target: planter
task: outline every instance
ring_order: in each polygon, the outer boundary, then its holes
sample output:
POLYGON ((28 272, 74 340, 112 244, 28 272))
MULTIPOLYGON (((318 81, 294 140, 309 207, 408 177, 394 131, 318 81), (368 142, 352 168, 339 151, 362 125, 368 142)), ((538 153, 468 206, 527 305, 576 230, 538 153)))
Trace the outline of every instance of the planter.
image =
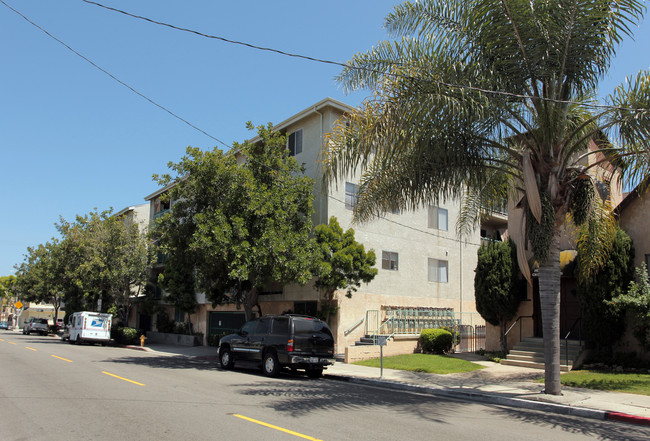
POLYGON ((186 346, 202 346, 203 344, 201 336, 188 335, 182 334, 163 333, 157 332, 153 332, 149 331, 146 335, 148 343, 157 343, 177 345, 186 346))

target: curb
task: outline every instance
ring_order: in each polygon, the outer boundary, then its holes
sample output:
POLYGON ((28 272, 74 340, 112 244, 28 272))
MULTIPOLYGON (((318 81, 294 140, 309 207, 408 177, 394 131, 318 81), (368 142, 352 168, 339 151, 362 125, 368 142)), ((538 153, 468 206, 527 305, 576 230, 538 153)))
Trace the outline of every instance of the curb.
POLYGON ((623 422, 631 424, 641 425, 650 427, 650 418, 643 417, 617 412, 606 412, 605 419, 610 420, 623 422))
POLYGON ((460 399, 477 402, 543 411, 562 415, 566 415, 599 420, 607 420, 639 425, 650 426, 650 418, 637 416, 623 413, 578 407, 546 402, 507 397, 491 394, 461 390, 450 388, 442 388, 416 385, 385 380, 372 379, 332 374, 326 374, 325 377, 332 380, 404 391, 428 394, 448 398, 460 399))

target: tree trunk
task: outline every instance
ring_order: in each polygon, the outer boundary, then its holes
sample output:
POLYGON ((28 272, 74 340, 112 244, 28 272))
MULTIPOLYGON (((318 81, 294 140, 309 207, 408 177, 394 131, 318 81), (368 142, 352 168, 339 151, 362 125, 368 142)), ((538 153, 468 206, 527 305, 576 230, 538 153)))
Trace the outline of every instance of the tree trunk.
MULTIPOLYGON (((244 294, 244 299, 243 303, 245 315, 245 320, 249 321, 253 319, 253 307, 258 304, 258 291, 256 287, 252 287, 251 290, 244 294)), ((261 314, 261 308, 258 307, 260 312, 261 314)))
POLYGON ((545 394, 561 395, 560 366, 560 332, 559 328, 560 320, 560 285, 561 281, 560 260, 559 234, 556 230, 552 237, 548 259, 539 268, 539 286, 543 331, 545 368, 545 394))
POLYGON ((505 334, 506 330, 507 322, 503 321, 505 322, 501 322, 500 327, 500 341, 501 349, 504 354, 508 354, 507 338, 505 334))

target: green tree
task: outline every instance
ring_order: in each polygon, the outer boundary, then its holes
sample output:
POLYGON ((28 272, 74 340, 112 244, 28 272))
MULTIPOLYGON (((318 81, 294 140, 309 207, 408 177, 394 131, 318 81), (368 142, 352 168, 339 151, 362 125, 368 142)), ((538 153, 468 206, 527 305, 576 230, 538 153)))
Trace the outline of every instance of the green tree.
MULTIPOLYGON (((310 238, 313 194, 313 181, 303 175, 303 170, 289 153, 284 136, 274 131, 270 125, 257 127, 258 142, 234 143, 234 153, 224 153, 216 149, 204 152, 196 148, 189 148, 180 162, 169 164, 178 177, 172 178, 169 174, 155 178, 162 185, 174 184, 167 193, 173 202, 170 212, 161 218, 155 227, 154 235, 162 250, 168 256, 162 280, 173 297, 183 292, 192 295, 197 290, 203 292, 213 304, 235 303, 244 306, 247 321, 252 317, 254 306, 261 312, 258 301, 258 290, 271 283, 305 283, 310 280, 313 257, 313 242, 310 238)), ((249 122, 248 129, 255 129, 249 122)))
POLYGON ((15 275, 11 275, 7 276, 0 276, 0 308, 4 309, 5 306, 9 305, 9 306, 13 305, 13 301, 15 297, 15 290, 14 290, 16 279, 15 275))
POLYGON ((66 284, 72 289, 67 292, 75 294, 75 298, 68 297, 74 306, 94 309, 101 298, 101 311, 113 313, 122 324, 126 325, 130 311, 139 296, 143 294, 154 260, 153 252, 146 235, 140 231, 137 224, 126 222, 124 218, 113 215, 112 210, 107 210, 102 212, 94 211, 86 215, 77 217, 73 224, 62 219, 57 227, 62 236, 64 261, 67 262, 66 273, 69 278, 66 284))
POLYGON ((516 256, 516 245, 510 240, 505 242, 491 242, 478 248, 478 258, 474 281, 476 308, 480 315, 489 323, 495 326, 499 326, 500 332, 500 342, 503 353, 507 353, 508 349, 505 335, 507 323, 514 317, 518 310, 522 295, 526 288, 524 279, 520 278, 516 256))
POLYGON ((328 224, 322 224, 315 227, 314 235, 316 240, 317 260, 315 273, 316 277, 315 286, 321 293, 321 308, 325 313, 325 319, 329 322, 330 314, 335 314, 334 293, 339 289, 345 289, 347 298, 351 298, 353 293, 360 287, 361 283, 370 283, 374 278, 378 271, 374 266, 376 262, 376 257, 373 249, 366 252, 364 246, 355 240, 353 229, 343 230, 335 217, 331 217, 328 224))
MULTIPOLYGON (((539 268, 540 295, 545 346, 545 392, 551 394, 561 394, 559 327, 560 275, 560 238, 569 212, 578 225, 603 210, 594 210, 596 199, 589 167, 617 157, 623 176, 642 178, 648 175, 650 126, 650 75, 644 71, 617 88, 608 99, 610 106, 596 107, 595 94, 599 81, 607 71, 618 44, 642 18, 646 8, 641 1, 567 0, 432 0, 402 3, 386 17, 385 28, 402 39, 378 43, 372 50, 354 56, 339 78, 346 89, 371 88, 376 93, 334 130, 322 153, 326 180, 332 182, 351 172, 361 172, 358 203, 354 217, 359 222, 396 208, 405 210, 452 199, 463 201, 459 230, 464 233, 476 226, 482 211, 497 207, 508 194, 523 212, 522 237, 529 237, 539 268), (595 139, 598 147, 589 149, 591 139, 595 139)), ((523 247, 518 247, 518 259, 523 275, 531 278, 523 247)), ((602 236, 612 229, 593 229, 602 236)), ((597 245, 608 241, 594 240, 597 245)))
POLYGON ((0 297, 3 301, 7 301, 14 296, 13 289, 16 279, 15 275, 11 275, 7 276, 0 276, 0 297))
POLYGON ((610 305, 619 311, 631 310, 635 316, 635 336, 645 350, 650 350, 650 279, 645 262, 641 267, 635 268, 635 280, 631 281, 626 292, 611 299, 610 305))
POLYGON ((32 302, 53 304, 54 310, 53 323, 55 323, 64 299, 64 281, 62 275, 61 243, 53 238, 52 241, 36 247, 28 247, 24 262, 17 266, 16 279, 16 289, 21 299, 32 302))
POLYGON ((577 267, 578 281, 577 290, 582 319, 582 327, 589 339, 597 344, 602 349, 610 348, 622 335, 625 329, 624 313, 611 306, 611 299, 624 294, 629 283, 633 280, 634 266, 634 249, 630 237, 621 229, 617 227, 615 238, 607 258, 605 262, 594 276, 588 278, 582 275, 584 262, 579 258, 577 267))

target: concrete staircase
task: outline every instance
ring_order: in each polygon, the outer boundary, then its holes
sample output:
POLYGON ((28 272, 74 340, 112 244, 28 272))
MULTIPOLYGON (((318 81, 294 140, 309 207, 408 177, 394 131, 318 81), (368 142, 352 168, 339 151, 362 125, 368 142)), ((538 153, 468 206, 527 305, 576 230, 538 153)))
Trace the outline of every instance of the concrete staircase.
MULTIPOLYGON (((502 360, 501 364, 515 366, 544 369, 544 346, 542 338, 532 338, 525 338, 510 351, 505 360, 502 360)), ((561 371, 566 372, 570 371, 583 350, 579 342, 574 340, 568 340, 568 352, 565 348, 565 340, 560 341, 561 348, 560 355, 561 371)))

